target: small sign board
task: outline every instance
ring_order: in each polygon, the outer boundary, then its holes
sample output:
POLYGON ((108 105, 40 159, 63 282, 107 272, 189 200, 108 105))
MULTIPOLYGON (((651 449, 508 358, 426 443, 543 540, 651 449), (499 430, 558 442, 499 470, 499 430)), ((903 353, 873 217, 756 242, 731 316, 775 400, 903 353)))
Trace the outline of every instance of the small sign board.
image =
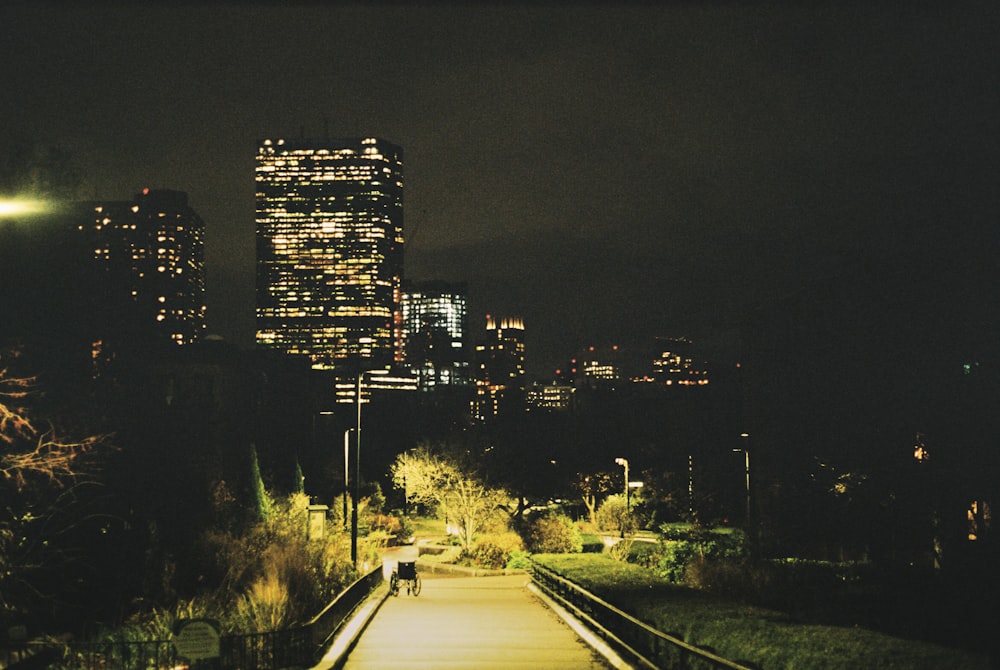
POLYGON ((308 510, 308 515, 307 538, 311 540, 316 539, 322 539, 324 536, 328 507, 327 505, 309 505, 308 510))
POLYGON ((27 627, 24 625, 15 625, 9 627, 7 631, 7 641, 12 644, 23 644, 27 642, 27 627))
POLYGON ((208 619, 190 619, 177 621, 174 628, 173 643, 178 655, 192 661, 204 659, 216 658, 220 657, 220 629, 217 621, 208 619))

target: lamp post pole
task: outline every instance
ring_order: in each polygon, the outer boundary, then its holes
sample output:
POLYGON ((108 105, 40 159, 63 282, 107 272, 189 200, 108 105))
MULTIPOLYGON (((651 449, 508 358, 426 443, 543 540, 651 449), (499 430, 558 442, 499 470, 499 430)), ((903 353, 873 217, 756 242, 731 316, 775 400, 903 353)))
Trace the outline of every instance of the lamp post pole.
POLYGON ((356 447, 356 464, 354 477, 354 493, 352 502, 351 527, 351 558, 353 565, 357 566, 358 520, 358 501, 360 490, 360 459, 361 437, 361 407, 362 401, 361 394, 363 373, 358 373, 356 392, 356 425, 355 429, 356 447))
POLYGON ((343 502, 343 522, 345 530, 348 526, 348 506, 349 484, 349 457, 350 433, 355 429, 349 428, 344 431, 344 479, 343 502))
MULTIPOLYGON (((615 462, 624 467, 624 483, 626 508, 625 513, 627 519, 630 514, 629 463, 627 459, 619 457, 615 462)), ((624 537, 625 527, 623 522, 621 531, 622 537, 624 537)))
POLYGON ((749 526, 751 517, 751 510, 750 465, 750 453, 749 449, 744 449, 745 463, 745 473, 746 495, 746 517, 748 526, 749 526))
POLYGON ((694 497, 693 474, 693 455, 689 454, 688 457, 688 480, 689 514, 689 519, 694 523, 694 497))
POLYGON ((749 438, 749 434, 744 432, 740 436, 744 441, 742 448, 732 450, 735 452, 743 452, 745 461, 745 522, 747 529, 749 529, 751 516, 750 455, 748 442, 749 438))

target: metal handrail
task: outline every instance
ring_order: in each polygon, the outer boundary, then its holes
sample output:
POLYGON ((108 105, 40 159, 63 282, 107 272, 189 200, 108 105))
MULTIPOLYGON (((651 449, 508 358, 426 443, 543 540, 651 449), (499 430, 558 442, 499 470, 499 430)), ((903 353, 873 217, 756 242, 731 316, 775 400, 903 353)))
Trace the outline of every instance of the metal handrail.
POLYGON ((382 566, 380 565, 357 580, 341 593, 309 622, 304 626, 312 632, 312 643, 320 650, 325 649, 335 634, 339 631, 371 593, 383 583, 384 577, 382 566))
POLYGON ((674 668, 689 669, 704 668, 734 670, 757 670, 755 666, 727 659, 707 649, 690 644, 669 633, 663 632, 639 620, 562 576, 532 561, 531 566, 532 579, 539 588, 578 618, 611 645, 642 667, 651 668, 674 668))

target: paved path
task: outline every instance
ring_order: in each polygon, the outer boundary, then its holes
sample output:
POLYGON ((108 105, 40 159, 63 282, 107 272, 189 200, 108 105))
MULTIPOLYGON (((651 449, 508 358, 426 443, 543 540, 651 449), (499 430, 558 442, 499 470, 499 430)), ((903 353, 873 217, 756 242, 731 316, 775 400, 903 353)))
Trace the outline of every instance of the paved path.
POLYGON ((518 669, 546 670, 605 669, 610 667, 606 661, 578 638, 569 626, 529 591, 527 575, 488 577, 457 577, 431 574, 421 571, 422 590, 419 596, 407 596, 404 589, 398 597, 389 597, 359 639, 343 667, 347 670, 395 668, 474 669, 518 669))

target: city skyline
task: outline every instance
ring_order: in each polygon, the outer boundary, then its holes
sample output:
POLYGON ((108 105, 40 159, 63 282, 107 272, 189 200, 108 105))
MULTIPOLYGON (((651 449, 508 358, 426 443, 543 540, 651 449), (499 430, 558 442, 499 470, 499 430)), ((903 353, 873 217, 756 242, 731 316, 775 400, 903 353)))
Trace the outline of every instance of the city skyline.
POLYGON ((996 12, 989 4, 840 6, 599 4, 471 7, 446 3, 415 7, 254 3, 235 7, 190 3, 180 8, 41 2, 5 5, 0 14, 5 29, 2 149, 25 143, 66 148, 85 176, 81 198, 126 199, 143 188, 183 190, 205 222, 209 332, 252 347, 254 324, 253 162, 256 140, 263 137, 383 137, 407 149, 406 279, 468 282, 470 331, 486 313, 524 317, 528 368, 544 376, 584 345, 629 344, 663 335, 689 337, 712 352, 734 353, 740 322, 754 306, 891 255, 928 259, 953 230, 969 231, 973 243, 996 223, 998 132, 996 12))

